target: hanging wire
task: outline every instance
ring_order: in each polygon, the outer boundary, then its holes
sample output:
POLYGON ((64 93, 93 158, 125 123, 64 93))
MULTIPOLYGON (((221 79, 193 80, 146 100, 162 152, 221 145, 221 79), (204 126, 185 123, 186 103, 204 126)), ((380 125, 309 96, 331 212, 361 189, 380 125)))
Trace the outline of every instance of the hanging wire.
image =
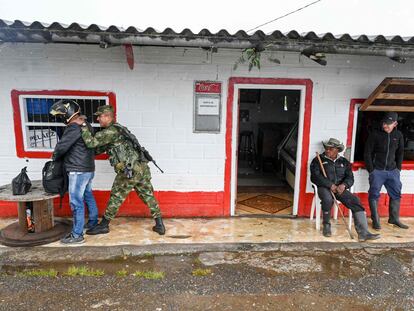
POLYGON ((283 18, 297 12, 306 8, 323 0, 318 0, 304 6, 300 8, 290 12, 284 15, 278 17, 270 21, 253 28, 247 31, 248 32, 250 32, 268 24, 269 24, 275 21, 283 18))

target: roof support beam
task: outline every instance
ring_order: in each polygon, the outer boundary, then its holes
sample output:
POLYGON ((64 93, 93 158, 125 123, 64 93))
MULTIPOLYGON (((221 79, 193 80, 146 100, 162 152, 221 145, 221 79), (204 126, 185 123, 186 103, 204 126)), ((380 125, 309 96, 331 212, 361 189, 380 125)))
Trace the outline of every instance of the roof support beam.
POLYGON ((402 100, 414 100, 414 94, 412 93, 407 93, 409 94, 403 93, 382 93, 377 96, 376 99, 383 99, 402 100))
POLYGON ((414 112, 414 106, 378 106, 372 105, 363 111, 387 111, 404 112, 414 112))

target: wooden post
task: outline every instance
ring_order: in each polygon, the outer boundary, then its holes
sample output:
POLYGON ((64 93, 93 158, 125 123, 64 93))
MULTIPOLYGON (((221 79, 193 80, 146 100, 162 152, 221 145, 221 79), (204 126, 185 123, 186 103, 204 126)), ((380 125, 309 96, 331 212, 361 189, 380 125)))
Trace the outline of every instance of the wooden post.
POLYGON ((27 225, 26 212, 26 202, 18 202, 18 219, 19 227, 22 232, 27 233, 28 229, 27 225))
POLYGON ((35 232, 37 233, 46 231, 52 228, 53 228, 53 204, 54 203, 50 204, 49 200, 44 200, 40 201, 34 201, 33 204, 33 218, 35 225, 35 232))

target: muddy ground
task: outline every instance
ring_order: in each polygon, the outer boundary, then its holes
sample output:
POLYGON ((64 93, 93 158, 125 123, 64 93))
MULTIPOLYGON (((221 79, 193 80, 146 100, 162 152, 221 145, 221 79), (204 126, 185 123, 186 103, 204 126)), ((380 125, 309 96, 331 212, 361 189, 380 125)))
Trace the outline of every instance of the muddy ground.
POLYGON ((414 249, 408 248, 365 248, 358 249, 324 250, 246 251, 199 252, 175 255, 155 255, 148 252, 139 256, 124 255, 110 260, 86 261, 68 257, 57 262, 27 262, 23 264, 5 260, 0 261, 0 310, 219 310, 414 310, 414 249), (86 266, 91 271, 101 271, 102 276, 68 276, 68 268, 86 266), (57 272, 57 276, 29 276, 30 271, 48 271, 50 268, 57 272), (132 275, 136 272, 164 272, 144 277, 132 275))

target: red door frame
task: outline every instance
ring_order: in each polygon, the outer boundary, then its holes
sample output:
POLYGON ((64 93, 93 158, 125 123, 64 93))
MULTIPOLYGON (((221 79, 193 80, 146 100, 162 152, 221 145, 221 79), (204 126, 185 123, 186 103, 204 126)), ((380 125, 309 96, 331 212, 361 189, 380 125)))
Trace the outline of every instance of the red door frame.
POLYGON ((233 105, 234 95, 234 88, 235 84, 281 85, 301 86, 305 86, 305 101, 303 125, 301 164, 300 180, 298 206, 298 216, 305 216, 305 201, 307 177, 307 167, 309 155, 310 130, 311 126, 312 95, 313 85, 311 79, 266 78, 255 78, 233 77, 229 79, 228 86, 227 102, 226 123, 226 135, 225 139, 226 153, 224 183, 224 196, 223 209, 225 215, 230 216, 231 210, 231 178, 232 152, 233 105))

